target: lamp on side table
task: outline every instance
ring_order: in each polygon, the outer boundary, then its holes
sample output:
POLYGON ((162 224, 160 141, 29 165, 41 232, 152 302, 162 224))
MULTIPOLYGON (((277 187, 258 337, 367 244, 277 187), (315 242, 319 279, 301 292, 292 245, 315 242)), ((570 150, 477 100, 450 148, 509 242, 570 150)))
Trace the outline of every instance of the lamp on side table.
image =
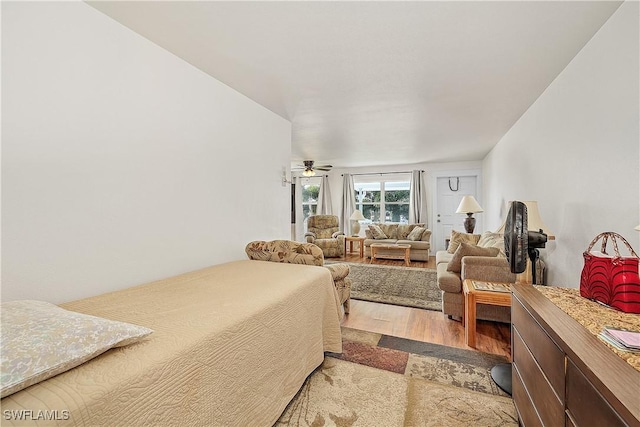
POLYGON ((359 210, 356 209, 352 214, 350 217, 350 219, 352 223, 351 228, 352 232, 351 235, 354 236, 358 236, 360 231, 360 222, 358 221, 366 219, 359 210))
POLYGON ((467 214, 467 218, 465 218, 464 223, 464 227, 467 233, 472 234, 474 230, 476 222, 476 218, 473 218, 473 213, 479 213, 484 211, 473 196, 468 195, 463 197, 458 208, 457 207, 456 213, 463 213, 467 214))

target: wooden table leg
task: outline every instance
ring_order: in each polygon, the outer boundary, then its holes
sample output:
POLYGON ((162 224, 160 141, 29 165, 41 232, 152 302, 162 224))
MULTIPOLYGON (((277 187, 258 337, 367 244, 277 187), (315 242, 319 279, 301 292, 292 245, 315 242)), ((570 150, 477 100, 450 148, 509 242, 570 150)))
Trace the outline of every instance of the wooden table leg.
POLYGON ((370 264, 373 263, 375 256, 376 249, 375 247, 371 247, 370 249, 371 251, 371 255, 370 264))
POLYGON ((468 292, 465 296, 465 313, 464 317, 465 335, 465 343, 470 347, 475 348, 476 320, 476 305, 475 296, 472 292, 468 292))
POLYGON ((363 258, 364 256, 364 245, 362 240, 360 240, 359 243, 360 258, 363 258))
POLYGON ((410 266, 410 248, 406 248, 404 257, 405 263, 406 266, 410 266))
POLYGON ((354 243, 352 240, 348 243, 350 243, 350 247, 349 252, 350 254, 353 253, 353 243, 354 243))

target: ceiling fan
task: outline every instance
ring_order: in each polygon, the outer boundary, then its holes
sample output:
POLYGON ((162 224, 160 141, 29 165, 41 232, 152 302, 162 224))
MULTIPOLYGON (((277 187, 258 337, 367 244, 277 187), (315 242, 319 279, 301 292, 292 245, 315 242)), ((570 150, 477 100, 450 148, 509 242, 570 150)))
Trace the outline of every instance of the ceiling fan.
POLYGON ((300 165, 292 170, 303 170, 302 175, 308 177, 315 176, 316 170, 325 171, 330 171, 333 165, 324 165, 314 166, 314 160, 306 160, 302 162, 305 165, 300 165))

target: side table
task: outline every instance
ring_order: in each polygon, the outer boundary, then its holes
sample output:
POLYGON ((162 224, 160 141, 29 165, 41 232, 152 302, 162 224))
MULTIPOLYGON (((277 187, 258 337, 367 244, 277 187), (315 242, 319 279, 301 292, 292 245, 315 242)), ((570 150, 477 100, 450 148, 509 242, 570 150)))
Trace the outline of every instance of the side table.
POLYGON ((466 278, 463 282, 463 287, 465 306, 464 315, 462 321, 465 327, 465 343, 470 347, 475 347, 476 343, 476 304, 480 303, 484 304, 502 306, 511 306, 511 284, 506 283, 485 282, 466 278))
POLYGON ((365 237, 355 236, 345 236, 345 256, 347 253, 347 242, 349 242, 349 253, 353 253, 353 243, 355 242, 359 242, 359 252, 360 258, 364 258, 364 243, 365 237))

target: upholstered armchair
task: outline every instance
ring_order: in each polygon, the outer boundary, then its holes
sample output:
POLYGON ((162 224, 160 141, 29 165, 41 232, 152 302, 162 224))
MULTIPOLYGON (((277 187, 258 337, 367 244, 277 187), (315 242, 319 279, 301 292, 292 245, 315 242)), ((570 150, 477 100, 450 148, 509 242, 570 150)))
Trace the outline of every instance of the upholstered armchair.
POLYGON ((339 220, 337 216, 331 215, 313 215, 308 218, 307 223, 307 232, 305 236, 307 243, 312 243, 320 247, 323 253, 324 257, 344 257, 345 237, 343 232, 339 230, 339 220))
POLYGON ((328 265, 324 265, 324 257, 321 249, 314 244, 297 242, 285 240, 275 240, 273 241, 254 241, 247 244, 245 251, 249 259, 265 261, 322 266, 330 270, 335 287, 341 303, 344 307, 344 312, 348 314, 350 307, 350 301, 351 279, 347 277, 350 271, 349 265, 341 263, 328 265))

